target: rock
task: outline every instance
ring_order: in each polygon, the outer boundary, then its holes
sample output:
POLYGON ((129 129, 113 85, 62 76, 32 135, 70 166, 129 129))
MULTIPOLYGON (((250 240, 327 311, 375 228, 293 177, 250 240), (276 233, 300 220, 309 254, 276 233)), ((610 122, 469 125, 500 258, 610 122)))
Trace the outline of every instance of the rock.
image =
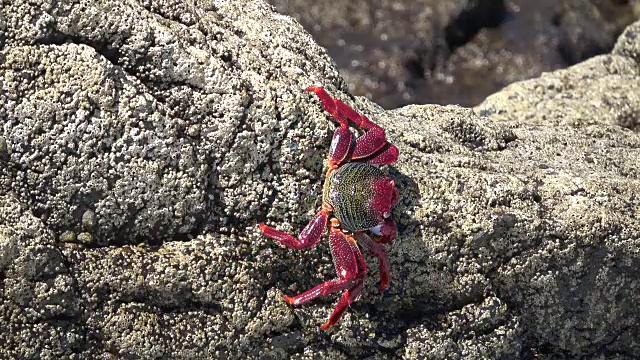
POLYGON ((8 155, 8 146, 5 138, 4 137, 0 137, 0 158, 6 158, 8 155))
POLYGON ((0 318, 7 331, 0 332, 0 358, 278 358, 495 357, 515 358, 600 357, 633 358, 640 350, 635 334, 639 333, 640 215, 638 169, 640 138, 635 114, 639 114, 638 22, 625 30, 612 53, 537 79, 512 85, 473 109, 425 104, 387 111, 363 98, 351 98, 329 57, 298 24, 259 1, 209 2, 199 8, 189 3, 169 1, 143 5, 131 0, 51 3, 15 0, 2 8, 7 27, 0 27, 0 87, 0 137, 6 139, 8 157, 0 160, 0 318), (361 296, 336 327, 323 334, 317 328, 333 309, 335 297, 292 308, 280 299, 283 293, 297 293, 335 275, 326 241, 311 251, 292 252, 261 236, 255 223, 263 221, 287 231, 298 233, 318 208, 332 126, 316 98, 301 91, 316 83, 387 128, 388 138, 400 148, 401 160, 389 169, 401 192, 395 213, 400 233, 390 248, 391 288, 378 295, 376 262, 368 258, 370 271, 361 296))
POLYGON ((10 195, 0 194, 0 313, 3 329, 0 333, 0 357, 9 359, 14 358, 59 358, 60 354, 70 354, 72 350, 83 346, 86 329, 81 320, 82 312, 75 276, 61 251, 54 241, 54 234, 17 199, 10 195))
POLYGON ((432 101, 428 96, 432 94, 428 88, 430 84, 423 79, 425 75, 443 64, 456 46, 466 42, 480 28, 499 23, 506 14, 504 1, 471 1, 463 0, 447 1, 429 0, 407 1, 380 1, 372 2, 367 0, 322 2, 303 0, 290 1, 282 0, 269 0, 280 12, 294 16, 331 55, 338 65, 349 86, 350 91, 373 99, 387 109, 407 104, 432 101))
POLYGON ((613 0, 599 1, 574 1, 564 2, 556 12, 552 22, 559 28, 559 37, 558 50, 567 64, 574 64, 589 58, 610 51, 619 33, 636 18, 640 15, 634 8, 633 2, 613 0))
MULTIPOLYGON (((321 169, 324 156, 316 149, 327 140, 328 122, 299 122, 300 107, 310 99, 299 89, 324 79, 338 78, 336 70, 328 66, 329 59, 307 34, 294 43, 287 39, 287 34, 300 33, 300 26, 290 19, 274 13, 264 3, 244 7, 211 5, 202 9, 167 4, 146 9, 134 1, 103 1, 67 10, 64 2, 50 8, 35 2, 14 1, 3 9, 10 25, 0 63, 5 89, 1 98, 0 118, 5 126, 4 137, 10 145, 11 162, 23 167, 7 169, 2 188, 14 191, 54 230, 83 230, 83 215, 87 207, 93 211, 96 229, 94 236, 99 244, 149 238, 167 239, 201 233, 204 227, 227 233, 255 224, 256 214, 271 211, 264 201, 266 197, 274 209, 287 209, 303 195, 314 191, 322 185, 296 178, 296 173, 315 173, 321 169), (226 12, 245 14, 243 20, 217 20, 226 12), (283 170, 284 163, 296 163, 296 170, 283 170), (225 60, 224 52, 234 53, 232 62, 225 60), (313 63, 305 59, 326 59, 313 63), (91 14, 105 14, 98 19, 91 14)), ((295 220, 307 212, 289 215, 295 220)))
POLYGON ((64 231, 61 235, 60 233, 59 241, 62 242, 71 243, 75 243, 77 239, 77 234, 71 231, 64 231))
POLYGON ((96 223, 95 214, 94 212, 90 210, 86 210, 83 214, 81 219, 82 225, 85 230, 91 230, 95 227, 96 223))
POLYGON ((487 96, 515 81, 536 77, 542 73, 572 65, 595 55, 609 52, 621 30, 640 16, 639 7, 634 2, 614 0, 595 1, 571 0, 560 2, 555 0, 467 1, 448 1, 416 0, 404 2, 352 0, 321 2, 310 0, 269 0, 279 11, 297 18, 320 44, 326 47, 349 85, 349 90, 357 95, 363 95, 389 109, 408 104, 421 103, 458 104, 465 106, 477 105, 487 96))
POLYGON ((507 312, 508 306, 498 298, 488 297, 480 304, 467 304, 459 310, 455 310, 436 318, 437 324, 420 324, 407 331, 407 342, 402 357, 407 359, 422 358, 448 359, 452 358, 469 359, 467 358, 490 359, 508 358, 513 359, 522 358, 521 340, 523 327, 516 322, 519 321, 507 312))
MULTIPOLYGON (((640 63, 640 45, 638 42, 638 38, 640 31, 640 24, 637 22, 627 28, 624 32, 618 39, 615 47, 612 52, 615 55, 619 55, 629 57, 635 61, 635 62, 640 63)), ((640 4, 638 4, 639 9, 640 8, 640 4)))
MULTIPOLYGON (((589 125, 607 125, 635 130, 640 130, 640 121, 637 115, 640 108, 640 93, 636 91, 639 82, 640 70, 637 62, 632 57, 616 55, 620 48, 616 48, 613 54, 595 57, 568 69, 545 74, 538 79, 517 83, 509 86, 502 91, 489 97, 475 109, 481 116, 489 116, 495 120, 513 122, 524 121, 530 124, 563 126, 568 128, 579 127, 587 127, 590 136, 600 136, 599 133, 610 131, 599 127, 588 128, 589 125)), ((629 36, 629 32, 625 32, 620 39, 629 36)), ((634 30, 633 25, 628 30, 634 30)))
POLYGON ((92 234, 88 232, 83 232, 78 234, 77 239, 80 243, 82 243, 86 245, 94 245, 93 241, 94 239, 92 234))

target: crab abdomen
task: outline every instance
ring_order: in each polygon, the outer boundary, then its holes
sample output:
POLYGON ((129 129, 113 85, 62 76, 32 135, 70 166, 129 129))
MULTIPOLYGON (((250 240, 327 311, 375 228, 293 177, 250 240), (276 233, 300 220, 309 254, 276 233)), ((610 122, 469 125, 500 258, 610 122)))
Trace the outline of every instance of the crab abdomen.
POLYGON ((365 163, 353 162, 343 165, 329 175, 324 184, 323 201, 333 207, 335 216, 340 222, 343 228, 352 231, 359 231, 372 228, 380 224, 380 212, 371 204, 380 188, 375 185, 388 178, 379 167, 365 163))

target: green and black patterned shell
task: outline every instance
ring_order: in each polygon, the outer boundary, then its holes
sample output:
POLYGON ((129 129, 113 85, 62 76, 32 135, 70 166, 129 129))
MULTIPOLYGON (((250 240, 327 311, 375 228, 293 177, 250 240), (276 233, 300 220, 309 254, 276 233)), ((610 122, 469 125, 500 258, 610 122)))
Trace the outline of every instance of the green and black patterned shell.
POLYGON ((352 231, 359 231, 372 228, 379 225, 380 221, 373 212, 371 208, 370 203, 374 196, 374 189, 373 185, 374 181, 386 176, 380 168, 364 163, 352 162, 343 165, 331 174, 325 181, 323 193, 323 201, 331 205, 334 209, 334 215, 340 221, 343 228, 352 231))

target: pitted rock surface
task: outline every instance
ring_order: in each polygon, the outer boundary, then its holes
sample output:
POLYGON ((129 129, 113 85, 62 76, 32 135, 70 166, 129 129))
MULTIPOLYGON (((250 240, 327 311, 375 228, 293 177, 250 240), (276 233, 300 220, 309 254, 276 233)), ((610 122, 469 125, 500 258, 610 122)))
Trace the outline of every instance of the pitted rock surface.
POLYGON ((7 331, 0 331, 0 358, 421 358, 632 358, 639 353, 640 203, 638 114, 640 22, 627 28, 612 53, 508 88, 473 109, 424 105, 387 111, 362 98, 351 98, 330 59, 294 21, 259 1, 157 2, 120 1, 3 1, 0 16, 0 318, 7 331), (298 232, 318 209, 332 126, 317 100, 301 90, 316 83, 382 125, 402 156, 389 170, 401 192, 395 212, 400 234, 390 248, 391 288, 378 295, 376 262, 368 257, 369 275, 362 294, 335 328, 323 333, 317 329, 334 307, 334 296, 294 308, 280 300, 283 293, 294 294, 335 276, 326 241, 310 251, 291 252, 259 234, 256 224, 262 220, 284 231, 298 232))
POLYGON ((256 214, 266 214, 268 207, 287 209, 317 188, 310 175, 321 169, 323 157, 317 145, 326 142, 327 121, 301 121, 299 108, 310 99, 299 90, 321 80, 338 76, 328 64, 328 57, 292 19, 277 14, 261 2, 209 4, 200 8, 180 2, 150 5, 134 1, 62 2, 55 4, 16 1, 2 7, 9 24, 0 67, 4 75, 0 116, 12 166, 0 186, 15 191, 52 229, 81 231, 83 213, 93 211, 96 224, 92 242, 98 245, 133 242, 198 234, 205 227, 228 233, 241 226, 254 225, 256 214), (288 174, 281 169, 284 163, 296 164, 296 170, 288 174), (291 33, 304 34, 291 42, 291 33))

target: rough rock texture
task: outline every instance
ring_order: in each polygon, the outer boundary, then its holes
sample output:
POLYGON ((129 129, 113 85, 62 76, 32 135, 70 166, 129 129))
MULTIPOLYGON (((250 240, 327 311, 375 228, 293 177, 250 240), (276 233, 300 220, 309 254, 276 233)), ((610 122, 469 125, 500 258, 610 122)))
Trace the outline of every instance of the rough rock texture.
POLYGON ((310 174, 321 165, 323 157, 319 148, 325 142, 328 123, 296 125, 301 119, 299 107, 309 102, 300 92, 300 87, 326 79, 338 78, 326 55, 292 19, 271 12, 269 5, 234 3, 223 5, 211 4, 202 8, 168 3, 145 4, 133 1, 68 3, 34 6, 29 2, 13 1, 3 7, 8 28, 1 64, 3 75, 2 109, 3 136, 10 149, 9 167, 1 185, 16 192, 47 225, 56 230, 88 231, 93 235, 89 244, 128 243, 140 240, 178 238, 201 233, 201 225, 214 222, 218 231, 227 233, 255 222, 256 215, 267 212, 266 200, 275 207, 288 208, 298 202, 294 199, 319 187, 315 182, 293 180, 292 173, 310 174), (286 163, 300 165, 294 170, 280 166, 286 163), (297 33, 299 41, 289 41, 297 33))
POLYGON ((281 12, 295 17, 329 53, 336 62, 352 93, 368 97, 386 108, 392 109, 407 104, 437 103, 470 106, 477 105, 487 96, 513 82, 538 76, 543 72, 566 67, 596 55, 611 51, 617 37, 627 25, 640 17, 640 2, 624 0, 413 0, 341 0, 327 1, 305 0, 268 0, 281 12))
POLYGON ((484 101, 476 110, 432 105, 386 111, 363 98, 351 99, 329 58, 294 21, 258 1, 176 2, 170 1, 1 1, 0 29, 0 358, 367 358, 632 358, 639 353, 640 201, 638 120, 640 112, 640 22, 622 34, 613 53, 537 79, 514 85, 484 101), (316 99, 301 90, 316 82, 383 125, 401 152, 401 161, 389 169, 402 193, 395 214, 400 229, 397 241, 390 248, 391 288, 382 295, 377 293, 377 265, 369 258, 370 274, 361 297, 334 329, 321 333, 317 327, 333 309, 334 296, 294 309, 279 299, 283 292, 293 294, 334 276, 326 242, 309 251, 292 252, 259 235, 255 224, 262 220, 291 232, 298 231, 318 208, 325 154, 329 146, 331 125, 316 99))

